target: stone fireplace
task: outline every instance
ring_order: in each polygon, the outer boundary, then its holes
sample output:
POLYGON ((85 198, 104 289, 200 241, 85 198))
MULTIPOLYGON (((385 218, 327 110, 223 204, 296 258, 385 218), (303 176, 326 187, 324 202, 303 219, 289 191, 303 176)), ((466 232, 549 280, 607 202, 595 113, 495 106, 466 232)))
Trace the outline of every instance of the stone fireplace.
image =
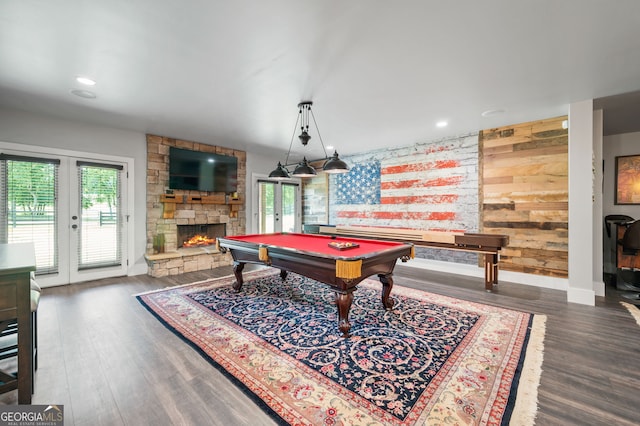
POLYGON ((246 152, 193 142, 152 135, 147 135, 147 250, 145 256, 149 269, 148 274, 157 277, 210 269, 231 264, 232 260, 229 255, 220 253, 215 247, 215 238, 230 235, 241 235, 246 233, 245 203, 243 195, 246 191, 246 152), (169 177, 169 151, 170 147, 232 155, 238 157, 238 200, 230 199, 229 194, 186 190, 171 191, 168 187, 169 177), (184 242, 197 233, 201 233, 214 244, 197 244, 184 248, 184 242), (185 238, 182 232, 194 234, 185 238))

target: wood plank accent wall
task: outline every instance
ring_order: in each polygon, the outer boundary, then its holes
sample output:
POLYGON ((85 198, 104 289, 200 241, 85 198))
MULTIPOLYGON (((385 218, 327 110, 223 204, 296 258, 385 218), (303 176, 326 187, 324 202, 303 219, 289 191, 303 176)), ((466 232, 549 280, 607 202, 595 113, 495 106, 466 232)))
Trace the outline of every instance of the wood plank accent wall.
POLYGON ((568 277, 568 130, 561 127, 567 116, 554 118, 481 131, 479 135, 481 232, 510 235, 510 245, 501 252, 500 269, 558 277, 568 277))

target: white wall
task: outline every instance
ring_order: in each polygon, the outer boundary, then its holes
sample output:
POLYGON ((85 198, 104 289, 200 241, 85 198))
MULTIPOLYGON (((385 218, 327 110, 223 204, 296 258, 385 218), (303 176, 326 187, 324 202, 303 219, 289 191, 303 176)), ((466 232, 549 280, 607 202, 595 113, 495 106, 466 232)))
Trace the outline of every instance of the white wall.
POLYGON ((592 188, 593 194, 592 217, 593 258, 592 267, 593 287, 596 296, 605 296, 605 284, 603 278, 603 224, 602 217, 603 189, 602 157, 603 125, 603 110, 598 110, 593 112, 593 175, 592 188))
MULTIPOLYGON (((135 194, 129 194, 133 199, 132 212, 134 219, 134 251, 130 258, 129 275, 147 274, 147 266, 144 257, 146 246, 146 172, 147 166, 146 137, 144 133, 75 122, 14 110, 0 109, 0 141, 21 144, 113 156, 119 155, 134 158, 134 184, 135 194)), ((271 159, 247 153, 247 177, 251 176, 251 172, 268 173, 277 165, 278 158, 271 159)), ((246 200, 251 200, 251 186, 247 185, 246 200)), ((251 223, 249 215, 247 217, 247 227, 251 223)), ((247 204, 247 216, 251 210, 247 204)))
POLYGON ((571 103, 569 110, 569 219, 568 280, 567 301, 595 306, 595 293, 593 287, 593 275, 591 266, 595 255, 601 256, 601 253, 594 253, 593 242, 593 163, 594 117, 592 100, 571 103))
POLYGON ((134 186, 135 194, 129 194, 129 199, 133 199, 132 209, 134 228, 133 232, 134 238, 133 253, 130 257, 129 275, 146 273, 146 263, 143 256, 146 248, 146 196, 139 196, 146 193, 146 142, 145 135, 140 133, 63 120, 14 110, 0 109, 0 141, 28 145, 68 150, 77 152, 129 157, 134 159, 134 186))

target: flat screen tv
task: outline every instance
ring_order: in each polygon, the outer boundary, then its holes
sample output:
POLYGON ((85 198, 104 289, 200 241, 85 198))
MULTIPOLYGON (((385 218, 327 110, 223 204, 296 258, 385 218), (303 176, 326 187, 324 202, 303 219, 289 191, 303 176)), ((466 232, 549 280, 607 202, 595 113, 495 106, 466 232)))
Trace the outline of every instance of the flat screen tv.
POLYGON ((211 153, 195 151, 170 147, 169 160, 169 189, 177 189, 232 193, 237 191, 237 157, 211 153))

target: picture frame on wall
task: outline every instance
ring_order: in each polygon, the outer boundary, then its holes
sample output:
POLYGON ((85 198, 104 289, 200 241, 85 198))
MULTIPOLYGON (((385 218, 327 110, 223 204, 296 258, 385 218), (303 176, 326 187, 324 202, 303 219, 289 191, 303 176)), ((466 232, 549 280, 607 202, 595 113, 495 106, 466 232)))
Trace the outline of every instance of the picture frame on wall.
POLYGON ((628 156, 619 156, 615 158, 615 205, 640 205, 640 155, 630 155, 628 156))

